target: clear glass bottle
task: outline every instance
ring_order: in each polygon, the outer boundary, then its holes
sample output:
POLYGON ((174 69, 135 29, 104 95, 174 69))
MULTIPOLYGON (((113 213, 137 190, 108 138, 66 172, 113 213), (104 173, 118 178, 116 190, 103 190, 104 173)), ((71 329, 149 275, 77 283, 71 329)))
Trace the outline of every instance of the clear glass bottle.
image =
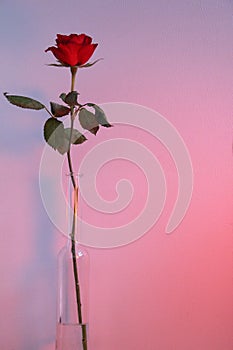
POLYGON ((77 232, 78 193, 70 180, 69 190, 69 208, 68 212, 70 212, 70 235, 65 246, 61 250, 58 255, 58 279, 57 302, 57 318, 56 341, 56 350, 88 350, 88 308, 89 286, 89 258, 86 250, 77 243, 77 232))

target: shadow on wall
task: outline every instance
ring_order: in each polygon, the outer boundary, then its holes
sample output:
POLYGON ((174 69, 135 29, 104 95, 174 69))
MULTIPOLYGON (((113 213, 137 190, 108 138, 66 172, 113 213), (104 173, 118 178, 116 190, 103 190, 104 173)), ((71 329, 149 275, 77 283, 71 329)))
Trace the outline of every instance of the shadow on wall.
POLYGON ((53 226, 49 221, 43 208, 40 197, 38 182, 38 178, 34 177, 31 181, 31 202, 33 206, 35 226, 35 232, 31 232, 33 239, 30 249, 33 253, 31 255, 31 260, 26 266, 22 266, 19 277, 19 282, 18 286, 19 290, 18 314, 22 322, 18 322, 20 338, 18 344, 17 350, 41 350, 45 345, 54 341, 55 337, 56 303, 56 258, 54 255, 54 243, 55 235, 53 234, 54 230, 53 226))

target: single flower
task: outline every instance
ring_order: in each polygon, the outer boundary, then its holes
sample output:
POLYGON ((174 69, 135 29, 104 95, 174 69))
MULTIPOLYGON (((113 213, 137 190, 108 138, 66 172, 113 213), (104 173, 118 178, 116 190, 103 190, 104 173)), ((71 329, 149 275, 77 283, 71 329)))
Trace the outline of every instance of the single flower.
POLYGON ((44 52, 51 51, 61 64, 67 66, 81 66, 87 62, 93 54, 98 44, 92 44, 92 38, 84 34, 73 34, 67 35, 57 34, 56 42, 57 46, 52 46, 46 49, 44 52))

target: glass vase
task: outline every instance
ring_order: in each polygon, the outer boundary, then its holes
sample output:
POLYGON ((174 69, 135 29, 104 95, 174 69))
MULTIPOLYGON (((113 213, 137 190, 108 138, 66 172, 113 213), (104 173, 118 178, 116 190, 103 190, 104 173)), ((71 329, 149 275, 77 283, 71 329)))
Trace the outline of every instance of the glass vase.
POLYGON ((69 217, 69 236, 67 240, 67 244, 62 248, 58 255, 58 277, 57 300, 57 315, 56 338, 56 350, 88 350, 88 307, 89 285, 89 260, 87 252, 77 241, 77 223, 78 201, 78 193, 77 188, 70 180, 69 191, 68 209, 69 217))

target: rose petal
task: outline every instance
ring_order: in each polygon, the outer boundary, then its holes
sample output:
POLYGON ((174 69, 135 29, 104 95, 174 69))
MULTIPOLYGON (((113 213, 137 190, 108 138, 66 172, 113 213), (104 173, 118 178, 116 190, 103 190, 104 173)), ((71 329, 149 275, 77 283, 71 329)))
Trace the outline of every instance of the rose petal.
POLYGON ((57 45, 60 43, 66 44, 65 43, 69 42, 70 39, 69 36, 60 34, 57 34, 57 38, 56 41, 57 45))
POLYGON ((88 45, 91 44, 92 40, 92 38, 86 35, 85 37, 84 44, 88 45))
POLYGON ((89 44, 91 45, 84 46, 79 50, 78 59, 77 65, 82 65, 86 63, 92 55, 93 54, 95 50, 98 45, 99 44, 89 44))
POLYGON ((69 35, 57 34, 57 38, 56 41, 57 47, 53 46, 44 51, 51 51, 58 60, 62 63, 71 66, 82 65, 86 63, 92 55, 96 48, 98 44, 92 44, 92 38, 83 33, 81 34, 71 34, 69 35))
MULTIPOLYGON (((72 43, 67 43, 69 44, 59 44, 58 50, 59 49, 63 58, 63 62, 68 64, 71 66, 75 66, 76 64, 77 66, 79 49, 76 44, 72 43)), ((81 46, 80 47, 81 49, 81 46)))
POLYGON ((52 51, 52 52, 57 59, 62 63, 69 65, 75 65, 75 63, 73 63, 72 56, 65 46, 64 49, 54 47, 50 47, 44 51, 48 52, 46 51, 52 51))
POLYGON ((80 45, 84 43, 86 35, 84 34, 76 35, 78 34, 71 34, 70 36, 70 40, 75 43, 77 44, 81 44, 80 45))

